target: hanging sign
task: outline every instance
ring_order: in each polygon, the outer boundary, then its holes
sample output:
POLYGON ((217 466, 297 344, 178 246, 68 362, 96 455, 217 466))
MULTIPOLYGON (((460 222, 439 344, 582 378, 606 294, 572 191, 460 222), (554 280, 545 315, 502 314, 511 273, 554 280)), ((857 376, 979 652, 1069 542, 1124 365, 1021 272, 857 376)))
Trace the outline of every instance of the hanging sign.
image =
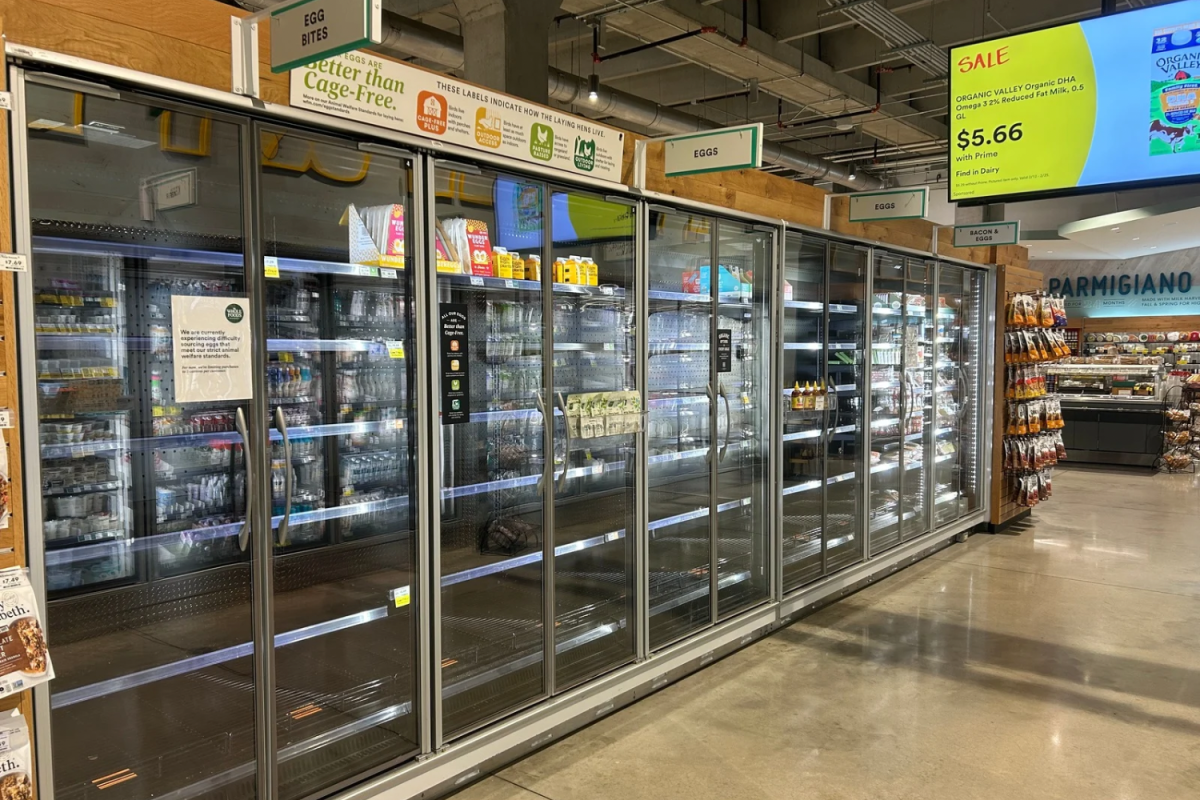
POLYGON ((252 395, 251 338, 248 315, 249 301, 248 297, 217 297, 176 295, 171 298, 175 402, 184 403, 251 399, 252 395))
POLYGON ((677 136, 664 139, 664 174, 668 177, 734 170, 760 168, 762 160, 763 123, 756 123, 700 133, 677 136))
POLYGON ((928 187, 916 187, 916 188, 856 193, 849 195, 849 222, 861 222, 883 220, 918 219, 925 216, 928 208, 928 187))
POLYGON ((1008 221, 969 225, 962 225, 954 226, 953 246, 958 247, 1016 245, 1019 240, 1019 221, 1008 221))
POLYGON ((291 3, 271 9, 270 47, 273 72, 278 74, 311 62, 337 55, 382 41, 382 0, 297 0, 291 3))
POLYGON ((443 424, 457 424, 469 422, 469 392, 467 304, 441 303, 439 307, 439 323, 441 339, 442 397, 441 411, 443 424))
POLYGON ((620 184, 624 132, 551 108, 531 103, 398 62, 381 59, 369 53, 355 52, 308 63, 290 73, 291 105, 559 170, 571 174, 620 184))

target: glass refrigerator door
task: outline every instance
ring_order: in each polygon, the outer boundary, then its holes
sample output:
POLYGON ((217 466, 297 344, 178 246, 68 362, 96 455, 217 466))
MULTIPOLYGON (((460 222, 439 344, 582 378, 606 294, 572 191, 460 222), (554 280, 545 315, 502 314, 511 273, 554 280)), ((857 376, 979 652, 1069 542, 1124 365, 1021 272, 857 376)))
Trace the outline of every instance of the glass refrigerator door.
POLYGON ((267 388, 271 430, 275 597, 277 733, 281 798, 306 797, 413 753, 417 747, 415 701, 415 626, 411 593, 415 575, 415 517, 411 481, 415 442, 411 385, 413 337, 411 262, 412 170, 407 158, 360 151, 350 143, 265 126, 258 131, 266 305, 267 388))
POLYGON ((578 191, 550 189, 553 269, 550 298, 552 307, 554 433, 553 532, 555 664, 556 692, 633 659, 635 654, 633 549, 635 524, 636 471, 641 460, 636 435, 642 423, 641 398, 635 378, 638 344, 635 334, 636 305, 634 244, 635 207, 578 191))
POLYGON ((984 273, 949 264, 940 264, 938 305, 936 314, 937 340, 935 368, 936 426, 934 445, 935 480, 934 499, 935 522, 940 525, 948 523, 978 507, 978 398, 981 394, 978 384, 982 350, 981 310, 984 273))
MULTIPOLYGON (((434 171, 436 253, 435 322, 439 341, 433 342, 436 390, 441 396, 435 446, 440 446, 440 564, 441 570, 440 667, 443 737, 454 737, 543 696, 546 690, 545 501, 549 496, 545 419, 555 413, 556 398, 545 389, 545 287, 552 262, 544 244, 546 185, 465 165, 439 164, 434 171)), ((565 452, 555 452, 550 461, 559 460, 556 477, 565 462, 565 452)))
POLYGON ((906 259, 907 280, 905 300, 904 408, 906 412, 908 433, 905 442, 903 475, 904 511, 901 523, 901 536, 905 541, 929 530, 929 507, 931 495, 931 462, 933 419, 932 391, 935 333, 933 320, 935 263, 906 259))
POLYGON ((827 385, 825 360, 833 353, 826 348, 826 262, 827 242, 794 233, 788 233, 783 268, 783 295, 781 355, 784 384, 777 402, 783 403, 782 462, 782 493, 783 583, 786 591, 824 575, 824 521, 826 441, 837 397, 827 385))
POLYGON ((905 344, 909 329, 906 325, 905 258, 877 249, 874 256, 874 292, 872 314, 871 370, 870 380, 871 416, 870 491, 870 552, 874 554, 900 542, 900 519, 904 486, 904 471, 901 467, 902 458, 906 455, 909 432, 905 403, 905 344))
POLYGON ((866 489, 863 461, 866 438, 863 397, 869 395, 866 347, 868 314, 867 283, 869 259, 867 248, 834 242, 829 244, 827 387, 834 393, 827 401, 831 416, 826 457, 826 513, 824 537, 827 574, 861 559, 863 555, 862 528, 863 493, 866 489))
POLYGON ((776 241, 774 233, 743 223, 719 220, 718 275, 713 279, 717 312, 715 337, 716 455, 716 575, 719 618, 766 599, 769 592, 769 532, 771 516, 770 443, 772 396, 770 347, 771 335, 770 316, 771 272, 776 241))
POLYGON ((711 623, 713 613, 709 572, 712 555, 710 510, 711 486, 713 377, 710 340, 714 316, 708 266, 713 255, 712 219, 680 212, 652 210, 649 222, 648 275, 649 282, 648 335, 648 494, 650 645, 655 650, 711 623))
POLYGON ((245 522, 246 474, 242 455, 249 388, 215 399, 217 383, 181 385, 180 332, 210 318, 211 310, 195 318, 196 302, 218 298, 230 323, 249 333, 251 313, 244 262, 242 165, 246 128, 228 120, 132 100, 124 91, 119 100, 26 83, 26 131, 32 228, 32 308, 23 309, 35 332, 37 405, 43 502, 41 535, 48 592, 47 621, 57 678, 48 686, 55 797, 254 796, 256 774, 251 614, 251 566, 245 522))

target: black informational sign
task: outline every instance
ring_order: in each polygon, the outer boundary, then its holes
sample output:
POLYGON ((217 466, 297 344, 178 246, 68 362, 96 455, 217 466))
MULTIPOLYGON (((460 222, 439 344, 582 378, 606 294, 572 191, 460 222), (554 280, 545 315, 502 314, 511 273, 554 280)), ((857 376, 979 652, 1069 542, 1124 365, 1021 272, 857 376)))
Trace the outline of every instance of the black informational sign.
POLYGON ((724 329, 718 329, 716 343, 717 373, 728 373, 732 371, 732 330, 724 329))
POLYGON ((469 382, 467 305, 443 303, 439 305, 439 320, 441 340, 442 410, 442 424, 461 424, 469 421, 469 382))

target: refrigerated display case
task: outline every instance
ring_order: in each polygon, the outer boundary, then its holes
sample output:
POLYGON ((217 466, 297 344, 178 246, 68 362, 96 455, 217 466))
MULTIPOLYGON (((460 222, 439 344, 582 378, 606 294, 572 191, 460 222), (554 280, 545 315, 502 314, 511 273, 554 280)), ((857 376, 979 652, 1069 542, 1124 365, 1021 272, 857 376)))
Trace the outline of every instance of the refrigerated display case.
POLYGON ((648 459, 649 643, 656 649, 767 597, 770 579, 767 558, 770 509, 769 449, 766 436, 771 424, 771 352, 761 344, 770 341, 770 285, 776 232, 748 223, 655 207, 649 220, 648 267, 648 459))
MULTIPOLYGON (((121 778, 107 788, 129 798, 213 791, 249 796, 254 792, 256 684, 252 659, 253 576, 246 452, 250 403, 243 399, 191 401, 176 384, 177 315, 190 298, 225 297, 240 305, 256 293, 246 265, 246 229, 256 229, 269 254, 263 263, 264 368, 256 383, 276 427, 257 436, 273 467, 265 495, 271 502, 275 627, 274 684, 281 797, 303 797, 412 754, 416 740, 412 608, 387 608, 385 590, 412 585, 414 564, 410 495, 412 407, 408 397, 411 287, 401 263, 388 270, 352 262, 343 214, 350 204, 410 209, 411 163, 398 158, 365 156, 350 144, 199 112, 193 113, 123 94, 120 100, 86 95, 89 115, 122 133, 80 134, 34 125, 28 133, 36 363, 48 616, 59 677, 51 687, 55 796, 88 797, 107 774, 121 778), (181 157, 157 145, 165 120, 179 130, 201 131, 209 149, 204 158, 181 157), (141 175, 178 177, 182 170, 192 200, 172 205, 141 175), (247 216, 243 188, 256 180, 262 216, 247 216), (326 173, 319 178, 296 165, 316 156, 326 173), (246 153, 256 155, 257 175, 244 173, 246 153), (142 204, 124 202, 129 185, 142 204)), ((26 103, 45 121, 76 100, 63 90, 30 83, 26 103)))
POLYGON ((783 590, 791 590, 861 559, 860 531, 863 455, 862 400, 865 375, 866 250, 791 230, 787 235, 783 260, 780 352, 783 388, 781 505, 783 590))
POLYGON ((984 367, 985 335, 983 313, 988 306, 985 298, 986 272, 940 261, 938 268, 938 301, 934 319, 936 328, 933 397, 935 412, 934 445, 932 455, 934 466, 934 520, 937 525, 948 524, 981 508, 984 482, 982 473, 981 436, 986 434, 981 423, 984 367))
MULTIPOLYGON (((631 195, 616 187, 494 157, 316 132, 322 120, 293 109, 298 127, 140 96, 17 81, 14 166, 24 172, 31 273, 18 277, 24 337, 25 438, 39 443, 26 468, 44 492, 29 518, 35 577, 48 589, 47 628, 59 677, 39 693, 48 740, 42 776, 56 797, 196 796, 314 798, 386 776, 470 763, 476 742, 520 739, 524 722, 557 709, 591 719, 783 624, 785 617, 890 567, 923 532, 956 533, 978 517, 983 473, 980 385, 987 372, 987 272, 676 199, 631 195), (221 298, 246 303, 253 369, 251 396, 196 402, 179 393, 174 352, 180 298, 221 298)), ((577 722, 573 717, 520 742, 525 751, 577 722)))
POLYGON ((462 314, 466 341, 451 338, 440 343, 440 435, 441 697, 445 738, 455 737, 537 698, 560 691, 633 659, 633 539, 641 396, 636 377, 635 204, 463 163, 442 163, 435 171, 437 254, 435 316, 462 314), (466 376, 457 364, 459 352, 470 368, 466 376))

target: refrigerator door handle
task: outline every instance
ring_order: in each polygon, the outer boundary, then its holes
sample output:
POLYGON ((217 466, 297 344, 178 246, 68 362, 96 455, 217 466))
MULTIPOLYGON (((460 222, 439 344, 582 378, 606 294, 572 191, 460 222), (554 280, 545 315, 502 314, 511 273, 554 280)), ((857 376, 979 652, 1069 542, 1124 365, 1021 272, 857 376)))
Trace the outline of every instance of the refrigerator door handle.
POLYGON ((563 470, 559 477, 557 489, 560 493, 564 492, 569 469, 571 446, 572 444, 570 426, 567 411, 567 406, 564 400, 561 391, 557 395, 558 404, 564 416, 565 446, 563 470))
POLYGON ((235 421, 236 427, 243 440, 243 456, 245 460, 246 475, 245 490, 246 504, 245 519, 238 535, 239 547, 243 553, 248 549, 251 531, 250 522, 253 515, 253 507, 255 494, 252 467, 251 446, 243 407, 237 407, 235 421))
MULTIPOLYGON (((708 439, 708 447, 705 456, 706 464, 711 464, 713 455, 712 442, 716 440, 718 431, 712 430, 708 439)), ((715 399, 712 382, 707 383, 706 392, 710 406, 715 403, 715 399)), ((719 418, 715 424, 719 425, 719 418)), ((712 413, 710 409, 709 413, 712 413)))
MULTIPOLYGON (((547 416, 541 389, 539 388, 535 394, 538 410, 542 417, 543 425, 547 424, 547 416)), ((540 497, 544 492, 544 482, 545 472, 543 468, 543 474, 539 479, 537 485, 537 492, 540 497)), ((551 468, 553 463, 553 447, 550 454, 551 468)), ((567 424, 565 418, 563 423, 567 424)))
POLYGON ((276 425, 281 434, 283 446, 283 465, 285 484, 285 498, 284 513, 278 529, 278 540, 280 545, 288 545, 287 537, 294 492, 294 478, 292 466, 292 449, 288 432, 286 420, 282 406, 277 406, 275 417, 276 425))
POLYGON ((724 438, 718 454, 718 462, 723 461, 727 451, 730 433, 732 426, 732 419, 731 408, 724 385, 719 385, 718 397, 724 401, 726 410, 726 429, 724 438))

